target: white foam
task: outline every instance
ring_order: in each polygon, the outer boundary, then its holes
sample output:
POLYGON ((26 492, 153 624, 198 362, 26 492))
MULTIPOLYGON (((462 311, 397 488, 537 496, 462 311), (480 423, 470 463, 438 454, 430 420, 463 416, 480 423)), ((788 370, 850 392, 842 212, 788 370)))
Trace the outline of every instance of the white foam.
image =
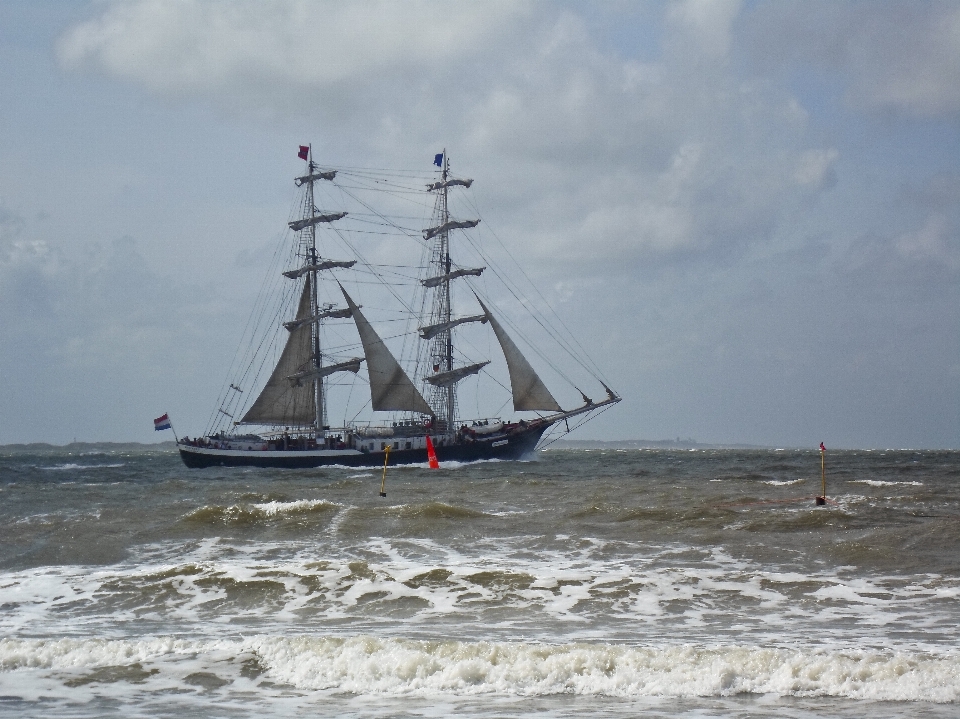
POLYGON ((786 486, 793 485, 807 481, 803 478, 799 478, 794 480, 767 480, 762 483, 774 486, 786 486))
POLYGON ((192 689, 188 674, 202 670, 239 690, 255 688, 261 680, 302 690, 381 696, 506 695, 535 696, 566 695, 622 697, 720 697, 749 694, 783 697, 842 697, 861 700, 912 702, 956 702, 960 697, 960 658, 954 653, 883 652, 854 650, 774 649, 751 646, 638 646, 604 643, 543 644, 522 642, 418 641, 404 638, 259 635, 240 639, 181 639, 170 637, 116 640, 92 639, 0 639, 0 691, 22 690, 37 681, 74 678, 99 667, 138 666, 151 689, 192 689), (264 673, 256 683, 239 677, 237 660, 255 660, 264 673))
POLYGON ((424 538, 365 538, 362 547, 354 547, 339 525, 353 508, 345 507, 335 514, 318 541, 303 542, 297 550, 288 542, 206 540, 187 544, 172 542, 141 549, 123 563, 107 566, 49 566, 0 573, 0 635, 30 634, 122 636, 129 631, 165 631, 165 626, 204 635, 216 626, 244 625, 275 633, 335 627, 390 636, 400 632, 479 639, 535 638, 546 641, 605 640, 618 637, 669 637, 672 642, 699 642, 721 630, 743 641, 771 647, 836 643, 891 650, 935 650, 960 645, 956 600, 960 595, 960 579, 933 575, 861 576, 854 581, 843 566, 802 575, 735 558, 720 550, 581 538, 574 542, 562 538, 531 551, 529 538, 473 538, 459 546, 424 538))
POLYGON ((339 507, 339 504, 319 499, 314 499, 310 500, 275 501, 253 504, 252 507, 261 512, 267 516, 273 516, 291 513, 298 513, 311 510, 322 506, 339 507))
POLYGON ((861 480, 850 480, 851 483, 861 483, 876 487, 891 486, 923 486, 923 483, 918 481, 891 481, 875 480, 863 479, 861 480))

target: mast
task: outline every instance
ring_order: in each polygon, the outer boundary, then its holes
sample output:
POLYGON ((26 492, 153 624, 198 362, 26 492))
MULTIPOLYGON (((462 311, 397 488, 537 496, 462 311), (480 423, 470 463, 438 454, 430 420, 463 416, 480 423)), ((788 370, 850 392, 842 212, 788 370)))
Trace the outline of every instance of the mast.
MULTIPOLYGON (((450 286, 451 259, 449 249, 449 230, 445 230, 442 234, 442 240, 444 260, 444 274, 445 278, 442 283, 444 295, 444 301, 446 312, 444 321, 450 322, 452 312, 450 286)), ((442 195, 442 224, 449 223, 448 192, 447 181, 449 173, 449 164, 448 155, 444 147, 442 178, 444 185, 442 195)), ((447 433, 452 432, 455 421, 455 384, 447 386, 446 409, 445 417, 447 433)), ((446 331, 445 366, 446 371, 453 371, 453 357, 452 328, 446 331)))
MULTIPOLYGON (((436 331, 421 336, 431 341, 429 354, 434 374, 453 371, 452 313, 450 283, 451 262, 449 242, 450 235, 447 181, 449 176, 449 161, 445 148, 443 152, 441 181, 430 188, 438 190, 436 211, 437 227, 426 232, 427 239, 435 238, 436 242, 432 255, 431 263, 435 279, 429 286, 435 288, 431 311, 430 324, 437 327, 436 331)), ((433 385, 430 389, 430 404, 444 432, 452 432, 455 424, 456 414, 456 392, 454 383, 439 385, 433 385)))
MULTIPOLYGON (((319 371, 321 367, 320 318, 318 295, 318 258, 316 248, 316 224, 310 224, 307 228, 307 253, 310 267, 311 287, 311 307, 313 320, 312 325, 312 338, 313 356, 311 364, 315 372, 314 387, 316 412, 315 423, 315 436, 318 441, 325 437, 326 415, 326 399, 324 389, 324 377, 319 371)), ((304 216, 304 220, 318 212, 315 205, 313 181, 308 181, 306 206, 304 216)), ((312 159, 312 142, 308 151, 308 177, 313 175, 317 167, 312 159)))

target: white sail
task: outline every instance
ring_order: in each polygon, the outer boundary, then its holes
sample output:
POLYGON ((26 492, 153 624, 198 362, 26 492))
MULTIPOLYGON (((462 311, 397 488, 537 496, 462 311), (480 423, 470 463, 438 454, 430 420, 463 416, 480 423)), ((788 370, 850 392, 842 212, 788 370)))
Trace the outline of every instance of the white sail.
POLYGON ((486 267, 470 269, 459 269, 442 275, 421 280, 424 287, 430 288, 438 286, 445 281, 465 276, 480 276, 486 267))
POLYGON ((438 372, 425 378, 427 382, 435 386, 448 386, 457 382, 466 377, 477 373, 484 367, 490 363, 488 360, 483 362, 474 364, 442 372, 438 372))
POLYGON ((342 286, 339 286, 350 309, 363 345, 368 371, 373 411, 408 411, 431 415, 433 412, 392 354, 342 286))
POLYGON ((530 410, 563 411, 532 367, 506 332, 484 304, 477 298, 497 337, 507 363, 511 384, 515 411, 530 410))
POLYGON ((478 225, 480 221, 479 219, 474 221, 458 221, 452 220, 435 227, 424 230, 424 240, 428 240, 437 235, 452 229, 463 229, 472 228, 478 225))
MULTIPOLYGON (((277 365, 257 399, 240 421, 241 424, 254 424, 294 426, 313 424, 316 418, 315 392, 312 384, 292 385, 287 378, 311 366, 313 355, 311 344, 312 335, 309 321, 297 327, 291 332, 277 365)), ((300 320, 310 317, 311 311, 310 277, 308 277, 301 296, 296 317, 300 320)))

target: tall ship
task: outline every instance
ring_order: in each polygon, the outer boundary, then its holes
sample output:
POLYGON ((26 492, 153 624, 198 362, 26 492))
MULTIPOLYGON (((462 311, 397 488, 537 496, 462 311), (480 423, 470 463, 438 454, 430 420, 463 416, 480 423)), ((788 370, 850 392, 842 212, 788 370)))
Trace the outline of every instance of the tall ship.
MULTIPOLYGON (((519 264, 512 276, 486 246, 473 237, 481 221, 475 205, 463 200, 474 180, 454 177, 446 151, 437 155, 430 174, 324 167, 314 163, 311 146, 301 146, 299 156, 306 162, 305 173, 295 179, 298 197, 216 407, 203 436, 177 439, 179 453, 187 467, 236 466, 307 468, 329 465, 368 466, 426 463, 431 450, 439 461, 515 460, 531 454, 540 443, 568 431, 620 401, 577 341, 541 295, 539 303, 527 301, 521 291, 532 286, 519 264), (492 301, 491 283, 518 312, 534 308, 528 323, 557 346, 550 350, 537 349, 492 301), (518 337, 578 398, 565 410, 517 344, 518 337), (561 358, 572 359, 580 377, 561 367, 561 358), (475 211, 471 219, 462 219, 461 208, 475 211), (495 358, 491 334, 502 354, 495 358)), ((513 258, 509 250, 493 235, 503 257, 513 258)))

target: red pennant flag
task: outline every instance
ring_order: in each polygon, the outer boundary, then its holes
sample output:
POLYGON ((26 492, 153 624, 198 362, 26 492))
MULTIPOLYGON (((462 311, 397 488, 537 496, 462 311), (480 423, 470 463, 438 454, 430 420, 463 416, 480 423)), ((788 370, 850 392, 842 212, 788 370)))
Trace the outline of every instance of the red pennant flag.
POLYGON ((825 453, 826 449, 823 442, 821 442, 820 445, 820 451, 825 453))
POLYGON ((429 463, 429 467, 432 469, 439 469, 439 464, 435 450, 430 436, 426 435, 426 444, 429 463))
POLYGON ((309 146, 305 146, 301 145, 299 148, 298 157, 304 160, 308 160, 309 146))

